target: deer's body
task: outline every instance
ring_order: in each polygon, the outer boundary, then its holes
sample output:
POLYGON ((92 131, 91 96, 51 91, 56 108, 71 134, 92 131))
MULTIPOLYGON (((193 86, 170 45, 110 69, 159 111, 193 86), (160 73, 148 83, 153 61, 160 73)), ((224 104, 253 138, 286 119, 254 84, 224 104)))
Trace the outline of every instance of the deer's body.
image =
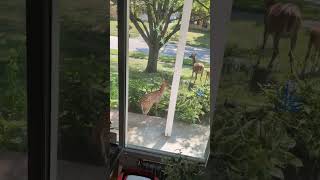
POLYGON ((152 92, 149 93, 143 96, 140 101, 140 106, 144 115, 147 115, 154 104, 156 104, 157 105, 160 101, 162 97, 164 92, 167 87, 168 86, 167 81, 163 81, 163 82, 159 90, 152 92))
POLYGON ((196 60, 196 54, 194 53, 193 52, 190 56, 190 58, 192 58, 193 69, 192 70, 192 79, 195 72, 195 82, 197 79, 197 75, 200 74, 201 74, 200 81, 203 75, 204 69, 204 64, 202 63, 197 63, 196 60))
MULTIPOLYGON (((320 55, 320 26, 316 26, 312 28, 310 33, 310 37, 308 45, 307 53, 305 59, 304 66, 302 72, 302 74, 304 74, 306 69, 307 63, 311 53, 312 48, 315 48, 313 61, 317 61, 317 59, 320 55)), ((313 68, 317 68, 318 63, 317 64, 314 64, 313 68)))
POLYGON ((262 49, 264 50, 266 43, 270 34, 273 36, 273 54, 269 63, 268 69, 272 69, 273 63, 275 59, 279 53, 279 42, 281 38, 290 38, 290 49, 289 53, 291 72, 293 72, 293 52, 296 46, 297 39, 299 30, 301 26, 301 21, 302 21, 300 9, 296 5, 289 3, 276 3, 275 0, 265 0, 265 5, 266 5, 264 25, 265 25, 262 49))

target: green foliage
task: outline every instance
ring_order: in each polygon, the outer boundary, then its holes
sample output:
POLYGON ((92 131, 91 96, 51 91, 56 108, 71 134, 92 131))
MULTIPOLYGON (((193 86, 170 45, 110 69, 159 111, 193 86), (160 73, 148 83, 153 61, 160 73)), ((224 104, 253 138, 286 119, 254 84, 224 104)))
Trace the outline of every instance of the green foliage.
POLYGON ((166 176, 166 180, 194 180, 199 179, 199 177, 203 172, 204 168, 200 164, 187 159, 183 158, 181 154, 177 157, 166 157, 162 159, 162 163, 166 165, 165 166, 163 172, 166 176))
POLYGON ((26 151, 27 149, 27 124, 25 120, 5 120, 1 115, 0 117, 0 151, 26 151))
POLYGON ((201 21, 201 24, 206 26, 207 25, 210 18, 210 1, 208 0, 196 0, 198 1, 194 1, 193 6, 191 17, 192 20, 195 21, 201 21))
POLYGON ((194 88, 190 91, 182 91, 179 93, 176 106, 175 119, 186 122, 195 124, 201 122, 202 117, 209 113, 210 109, 210 91, 209 86, 202 86, 194 88))
MULTIPOLYGON (((318 6, 314 2, 303 0, 277 0, 280 2, 289 2, 294 3, 300 7, 301 8, 303 13, 302 14, 304 18, 309 19, 313 19, 315 20, 319 18, 320 16, 320 12, 318 6)), ((259 13, 263 13, 264 8, 264 4, 262 0, 261 1, 255 0, 238 0, 234 1, 234 8, 244 11, 255 12, 259 13)))
POLYGON ((26 110, 27 112, 26 103, 26 80, 25 71, 24 46, 20 45, 21 47, 18 49, 10 49, 9 53, 8 62, 5 66, 4 80, 0 87, 2 94, 0 97, 0 150, 19 151, 26 151, 27 147, 26 110))
MULTIPOLYGON (((184 85, 182 85, 178 95, 175 114, 175 119, 181 121, 194 124, 196 123, 200 123, 203 118, 207 117, 210 111, 210 97, 209 99, 210 90, 208 85, 199 86, 194 88, 189 91, 184 85)), ((147 82, 142 79, 138 79, 130 80, 129 87, 129 111, 137 113, 141 113, 141 108, 138 103, 143 95, 150 92, 154 91, 158 89, 161 83, 160 78, 152 80, 154 82, 147 82)), ((171 93, 165 92, 157 108, 154 106, 150 111, 149 115, 153 115, 162 117, 166 117, 167 110, 169 106, 170 94, 171 93)))
POLYGON ((118 107, 119 91, 117 87, 118 87, 118 74, 116 73, 111 73, 111 83, 110 100, 110 107, 112 108, 116 108, 118 107))
POLYGON ((25 80, 26 77, 24 73, 25 72, 24 63, 23 52, 23 48, 19 50, 12 49, 10 51, 10 55, 8 59, 8 64, 6 64, 5 73, 5 83, 0 87, 4 93, 0 100, 1 101, 0 110, 5 119, 11 120, 22 120, 26 113, 26 87, 25 80))
MULTIPOLYGON (((319 131, 320 125, 319 121, 320 115, 319 111, 320 107, 320 90, 318 80, 301 80, 293 78, 297 83, 294 93, 301 105, 301 109, 297 112, 290 112, 279 109, 278 105, 282 103, 282 96, 278 94, 283 91, 284 85, 271 85, 263 87, 263 94, 268 101, 261 107, 250 110, 245 107, 240 107, 231 109, 220 107, 216 113, 212 128, 211 151, 214 158, 222 160, 224 165, 225 173, 229 179, 257 179, 265 180, 275 178, 284 179, 287 175, 283 172, 289 167, 294 167, 294 169, 306 171, 302 177, 306 178, 306 174, 312 174, 319 171, 317 164, 320 158, 320 140, 320 135, 319 131)), ((297 175, 303 171, 296 171, 297 175)))
POLYGON ((274 178, 284 179, 284 175, 283 170, 290 165, 297 167, 302 167, 302 162, 289 151, 296 146, 296 142, 287 132, 282 121, 274 117, 274 112, 266 108, 262 108, 254 111, 249 111, 244 108, 240 108, 235 110, 229 110, 227 109, 217 112, 213 126, 213 132, 211 141, 212 145, 212 150, 211 151, 214 157, 223 159, 226 165, 226 172, 230 180, 231 179, 246 179, 251 180, 255 179, 264 180, 270 180, 274 178))
POLYGON ((59 118, 61 135, 73 136, 78 136, 86 138, 91 135, 88 134, 94 123, 104 115, 104 111, 106 107, 108 86, 108 82, 106 82, 105 69, 104 62, 100 62, 93 57, 89 57, 91 58, 79 59, 76 61, 72 60, 69 62, 65 62, 60 75, 60 113, 59 118))
MULTIPOLYGON (((296 113, 280 112, 277 113, 277 118, 282 120, 292 136, 299 144, 302 148, 306 150, 305 154, 306 154, 308 158, 319 160, 320 158, 320 130, 319 132, 320 125, 319 121, 320 117, 320 111, 319 113, 320 105, 320 91, 319 86, 316 86, 320 82, 313 80, 306 80, 304 81, 297 79, 298 85, 296 91, 296 96, 300 97, 302 105, 302 110, 296 113)), ((276 89, 284 88, 280 86, 267 89, 265 91, 269 98, 271 104, 279 104, 279 100, 276 95, 276 89)))

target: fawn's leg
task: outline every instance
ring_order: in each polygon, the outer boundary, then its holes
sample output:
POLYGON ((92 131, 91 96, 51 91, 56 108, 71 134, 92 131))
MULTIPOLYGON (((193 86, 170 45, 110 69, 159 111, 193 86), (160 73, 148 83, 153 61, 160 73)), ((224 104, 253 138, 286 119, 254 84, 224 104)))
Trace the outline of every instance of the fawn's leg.
POLYGON ((295 50, 297 39, 297 33, 295 33, 291 38, 290 50, 289 53, 290 63, 291 73, 293 73, 294 60, 293 51, 295 50))
POLYGON ((280 38, 279 34, 275 34, 277 35, 274 35, 273 42, 273 54, 269 63, 268 68, 269 69, 271 70, 273 65, 273 63, 276 57, 278 56, 279 52, 279 44, 280 38))

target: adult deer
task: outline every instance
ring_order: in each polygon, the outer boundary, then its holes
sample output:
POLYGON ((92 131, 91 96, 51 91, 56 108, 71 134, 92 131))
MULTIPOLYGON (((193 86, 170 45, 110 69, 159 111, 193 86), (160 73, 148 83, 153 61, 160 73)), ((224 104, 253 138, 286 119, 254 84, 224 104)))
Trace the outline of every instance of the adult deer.
POLYGON ((268 65, 268 69, 272 69, 273 63, 275 59, 279 53, 279 43, 281 38, 290 38, 290 48, 289 52, 290 64, 291 72, 293 72, 293 65, 294 61, 293 52, 296 46, 297 39, 299 30, 302 22, 301 13, 300 9, 296 5, 289 3, 280 3, 273 0, 264 0, 266 9, 265 8, 264 28, 264 32, 262 50, 264 50, 266 43, 270 34, 273 36, 273 53, 270 61, 268 65))
POLYGON ((308 60, 310 56, 312 48, 316 49, 315 50, 314 52, 313 63, 313 67, 312 71, 316 69, 318 65, 318 61, 317 61, 320 55, 320 27, 319 25, 311 28, 310 35, 307 52, 305 59, 305 60, 301 75, 302 74, 305 74, 306 67, 308 64, 308 60), (315 61, 317 62, 315 65, 315 61))
POLYGON ((165 90, 168 86, 168 82, 165 80, 164 80, 161 85, 160 89, 156 91, 146 94, 141 98, 139 103, 143 114, 146 115, 147 115, 154 104, 155 104, 157 108, 157 106, 161 99, 163 95, 165 90))
POLYGON ((200 80, 201 80, 203 75, 204 69, 204 64, 202 63, 197 63, 196 60, 196 53, 193 53, 188 57, 192 59, 193 70, 192 71, 192 77, 191 77, 192 79, 195 72, 195 77, 194 84, 197 79, 198 74, 202 73, 201 74, 200 80))

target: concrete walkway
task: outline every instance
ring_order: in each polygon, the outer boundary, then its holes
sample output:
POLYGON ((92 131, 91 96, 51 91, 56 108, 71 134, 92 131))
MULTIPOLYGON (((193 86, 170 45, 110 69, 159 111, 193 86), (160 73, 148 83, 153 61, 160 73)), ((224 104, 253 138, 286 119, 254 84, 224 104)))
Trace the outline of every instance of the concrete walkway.
MULTIPOLYGON (((202 61, 207 62, 211 61, 210 60, 210 50, 206 48, 205 48, 186 46, 185 55, 186 58, 190 56, 192 52, 196 52, 197 54, 197 58, 202 61)), ((149 49, 147 45, 144 40, 140 37, 138 38, 133 38, 129 39, 129 51, 135 51, 142 52, 147 54, 149 51, 149 49)), ((177 45, 174 43, 167 43, 160 51, 160 55, 172 56, 176 57, 177 45)), ((113 49, 118 49, 118 37, 116 36, 110 36, 110 48, 113 49)))
MULTIPOLYGON (((172 153, 179 153, 179 149, 183 155, 189 156, 202 159, 206 157, 207 144, 209 140, 210 132, 210 126, 188 124, 180 121, 174 121, 172 133, 171 137, 167 137, 164 135, 166 123, 166 119, 158 117, 150 116, 145 116, 141 114, 132 113, 128 112, 128 130, 127 134, 128 140, 128 144, 140 147, 147 148, 155 150, 159 150, 172 153)), ((112 132, 118 133, 118 111, 111 111, 110 113, 111 125, 113 129, 112 132)))

